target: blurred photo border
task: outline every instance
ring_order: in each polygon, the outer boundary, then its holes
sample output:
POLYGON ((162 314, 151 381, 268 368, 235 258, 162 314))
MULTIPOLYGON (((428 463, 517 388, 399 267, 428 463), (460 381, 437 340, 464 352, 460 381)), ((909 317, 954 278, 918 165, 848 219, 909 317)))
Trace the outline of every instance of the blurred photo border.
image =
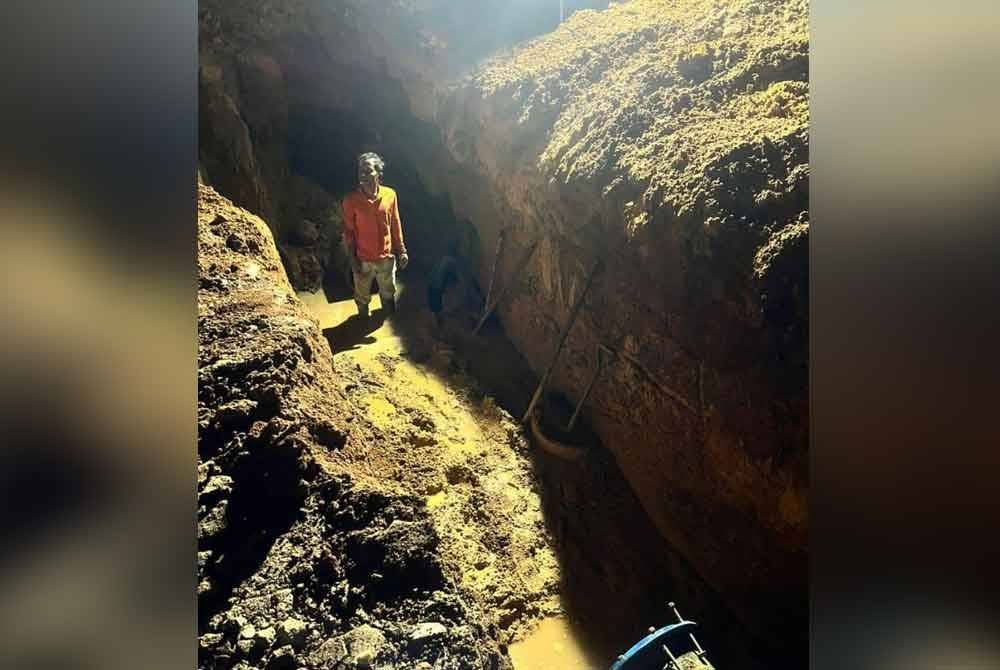
MULTIPOLYGON (((195 2, 15 2, 3 7, 4 94, 0 180, 0 249, 6 274, 4 373, 3 541, 0 545, 0 667, 197 667, 195 495, 197 400, 197 270, 196 243, 198 8, 195 2)), ((957 3, 813 0, 810 9, 810 164, 811 668, 990 668, 1000 666, 996 585, 998 523, 1000 287, 1000 202, 1000 89, 996 67, 1000 50, 1000 5, 980 0, 957 3)))

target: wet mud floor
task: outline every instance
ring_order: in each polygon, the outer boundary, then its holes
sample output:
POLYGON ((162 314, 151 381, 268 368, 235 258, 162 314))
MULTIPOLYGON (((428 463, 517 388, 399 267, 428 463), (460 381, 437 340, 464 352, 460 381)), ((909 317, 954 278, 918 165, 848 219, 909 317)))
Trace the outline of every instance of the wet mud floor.
MULTIPOLYGON (((358 409, 352 429, 370 433, 365 454, 349 454, 352 463, 364 463, 363 472, 349 473, 359 483, 422 499, 439 541, 438 549, 444 572, 492 625, 517 670, 606 668, 650 627, 672 622, 666 602, 676 600, 685 616, 703 625, 699 636, 714 655, 715 667, 758 667, 736 624, 691 568, 666 546, 631 492, 609 453, 598 446, 577 462, 565 461, 535 448, 515 418, 522 415, 536 383, 535 375, 493 321, 473 338, 474 308, 446 299, 443 323, 438 326, 426 306, 424 287, 417 279, 400 277, 397 314, 386 317, 375 294, 369 321, 357 318, 354 302, 341 286, 298 295, 318 321, 333 353, 335 376, 358 409)), ((334 474, 339 463, 318 457, 319 466, 334 474)))

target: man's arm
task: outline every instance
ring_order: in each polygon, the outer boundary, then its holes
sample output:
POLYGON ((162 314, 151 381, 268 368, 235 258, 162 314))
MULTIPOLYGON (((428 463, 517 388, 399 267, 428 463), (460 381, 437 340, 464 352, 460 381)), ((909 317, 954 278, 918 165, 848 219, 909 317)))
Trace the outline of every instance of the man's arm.
POLYGON ((400 269, 405 269, 408 264, 408 255, 404 243, 399 212, 398 205, 398 197, 393 200, 393 204, 391 214, 390 229, 392 241, 393 253, 399 257, 399 263, 400 269))

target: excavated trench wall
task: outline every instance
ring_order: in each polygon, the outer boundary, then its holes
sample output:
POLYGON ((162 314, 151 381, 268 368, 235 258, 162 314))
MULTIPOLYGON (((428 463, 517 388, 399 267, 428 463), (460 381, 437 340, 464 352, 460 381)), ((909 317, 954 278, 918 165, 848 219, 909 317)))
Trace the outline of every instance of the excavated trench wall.
POLYGON ((538 239, 540 245, 518 280, 521 288, 500 310, 506 331, 538 372, 549 364, 561 331, 596 261, 604 263, 553 374, 551 387, 578 399, 595 369, 597 346, 604 343, 620 353, 588 398, 589 417, 659 529, 752 624, 804 640, 806 615, 807 361, 808 138, 806 9, 798 3, 690 3, 695 11, 677 15, 653 2, 635 2, 571 22, 558 32, 482 69, 442 104, 438 120, 458 161, 485 176, 501 212, 476 220, 486 246, 496 239, 500 226, 512 225, 513 250, 503 264, 509 280, 517 254, 538 239))
POLYGON ((467 220, 477 231, 480 283, 486 287, 499 230, 508 229, 498 280, 514 287, 498 311, 505 330, 536 371, 544 371, 592 266, 602 263, 549 387, 577 400, 594 370, 598 343, 618 351, 587 401, 587 418, 610 450, 660 533, 679 549, 754 630, 801 645, 806 631, 807 482, 808 10, 805 2, 660 2, 637 0, 600 12, 580 12, 558 30, 485 65, 457 84, 442 84, 468 46, 429 21, 436 3, 412 3, 425 13, 347 3, 302 2, 249 5, 202 3, 202 172, 219 190, 266 219, 275 231, 289 277, 298 288, 316 288, 324 274, 339 268, 337 190, 350 188, 351 159, 358 149, 375 149, 388 157, 415 257, 432 262, 467 220), (537 242, 531 261, 517 272, 519 256, 537 242))

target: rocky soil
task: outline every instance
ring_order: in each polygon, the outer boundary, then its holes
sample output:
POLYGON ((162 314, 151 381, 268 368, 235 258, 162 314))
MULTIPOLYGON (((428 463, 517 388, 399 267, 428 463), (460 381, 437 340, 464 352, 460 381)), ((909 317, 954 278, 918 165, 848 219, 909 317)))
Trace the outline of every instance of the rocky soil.
MULTIPOLYGON (((499 527, 476 519, 499 502, 491 492, 482 490, 480 504, 454 512, 470 516, 464 527, 491 534, 494 549, 463 563, 461 537, 432 522, 426 501, 427 487, 475 478, 471 468, 436 468, 408 445, 407 471, 422 467, 428 475, 399 480, 388 476, 389 463, 372 454, 393 454, 395 446, 344 389, 368 383, 359 376, 335 376, 330 348, 288 283, 269 230, 260 219, 236 207, 207 187, 199 187, 199 565, 200 663, 203 668, 396 667, 509 668, 500 646, 501 634, 494 617, 486 617, 472 590, 460 588, 464 568, 493 568, 491 599, 541 602, 554 585, 546 577, 529 587, 502 588, 516 573, 513 562, 547 567, 546 561, 529 561, 532 552, 545 552, 546 534, 537 527, 537 505, 518 516, 532 531, 521 544, 522 526, 499 527)), ((429 448, 433 416, 413 414, 411 441, 429 448)), ((524 472, 507 465, 508 479, 531 491, 524 472)), ((523 618, 520 610, 506 614, 503 630, 508 631, 523 618)))

